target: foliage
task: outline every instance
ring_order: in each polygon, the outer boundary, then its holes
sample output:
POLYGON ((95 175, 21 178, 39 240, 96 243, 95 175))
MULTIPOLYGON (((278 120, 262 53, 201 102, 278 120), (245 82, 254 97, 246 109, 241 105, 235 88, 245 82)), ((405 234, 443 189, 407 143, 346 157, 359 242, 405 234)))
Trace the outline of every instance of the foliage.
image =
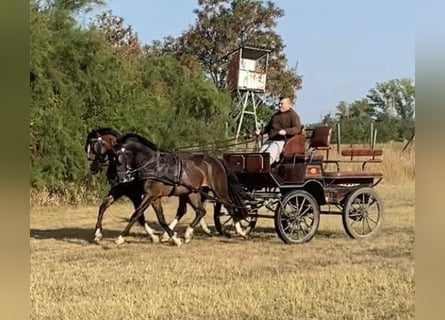
MULTIPOLYGON (((231 106, 230 93, 218 89, 207 79, 199 66, 190 69, 184 61, 170 55, 154 55, 142 50, 135 33, 109 12, 100 16, 94 25, 81 28, 73 17, 73 9, 79 9, 76 4, 85 3, 90 4, 95 1, 47 1, 45 5, 37 1, 31 1, 30 12, 30 88, 31 94, 30 119, 31 186, 52 193, 67 194, 67 186, 86 185, 96 190, 98 180, 87 175, 86 158, 83 149, 87 133, 92 129, 102 127, 111 127, 123 133, 139 132, 163 147, 173 147, 193 143, 203 143, 226 137, 226 123, 230 123, 228 116, 231 106), (67 8, 62 3, 73 5, 67 8)), ((106 184, 101 180, 100 187, 105 188, 106 184)))
MULTIPOLYGON (((410 139, 414 133, 415 99, 415 88, 411 79, 403 78, 375 84, 375 88, 370 89, 367 97, 350 103, 342 101, 337 105, 335 114, 329 113, 324 117, 323 122, 335 127, 338 122, 341 128, 341 139, 342 143, 369 143, 371 140, 371 122, 378 133, 378 142, 387 142, 392 140, 401 141, 410 139)), ((335 134, 332 141, 336 141, 336 136, 335 134)))
POLYGON ((170 52, 180 56, 195 56, 203 67, 206 73, 220 89, 225 86, 226 70, 227 62, 225 58, 229 53, 241 46, 248 46, 273 49, 269 63, 267 86, 266 90, 273 101, 281 95, 295 96, 295 90, 301 89, 302 77, 297 74, 296 70, 287 66, 287 59, 283 52, 285 46, 281 38, 274 30, 278 19, 284 15, 284 11, 269 1, 241 0, 198 0, 198 6, 195 10, 196 18, 196 23, 186 31, 178 38, 167 37, 162 44, 157 42, 148 48, 152 50, 170 52))

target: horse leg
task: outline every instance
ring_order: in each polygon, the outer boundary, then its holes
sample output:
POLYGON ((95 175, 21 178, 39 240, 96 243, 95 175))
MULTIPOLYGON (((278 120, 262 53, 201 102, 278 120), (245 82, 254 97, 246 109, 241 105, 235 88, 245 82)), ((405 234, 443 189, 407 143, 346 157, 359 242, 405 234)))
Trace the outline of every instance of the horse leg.
POLYGON ((146 194, 138 207, 131 217, 129 222, 125 228, 121 233, 116 241, 115 240, 116 244, 121 244, 125 242, 124 236, 128 235, 130 230, 133 225, 139 218, 148 207, 153 200, 153 196, 152 198, 151 196, 146 194))
MULTIPOLYGON (((154 243, 158 243, 159 241, 159 237, 155 234, 154 230, 150 227, 146 221, 144 213, 142 213, 137 219, 140 225, 144 227, 147 233, 151 239, 153 244, 154 243)), ((137 209, 140 204, 142 200, 141 196, 139 193, 131 196, 130 199, 132 200, 135 210, 137 209)), ((131 217, 130 220, 134 217, 137 211, 135 211, 131 217)))
MULTIPOLYGON (((186 206, 188 201, 188 197, 186 196, 180 196, 179 199, 179 203, 176 215, 173 221, 168 225, 169 229, 174 230, 177 224, 181 218, 185 215, 186 211, 186 206)), ((168 233, 165 230, 161 237, 160 242, 165 242, 169 241, 170 237, 168 233)))
POLYGON ((166 223, 164 214, 160 199, 159 198, 154 201, 153 201, 152 205, 157 215, 158 221, 162 228, 166 231, 168 235, 173 241, 179 247, 182 243, 181 239, 177 238, 176 233, 171 229, 170 228, 168 224, 166 223))
POLYGON ((95 236, 94 241, 98 242, 98 241, 102 240, 103 236, 102 220, 105 212, 108 207, 117 200, 123 195, 122 191, 119 188, 113 187, 108 193, 107 195, 102 201, 99 207, 99 210, 96 224, 95 229, 95 236))
MULTIPOLYGON (((200 219, 199 223, 203 231, 209 236, 213 235, 207 224, 204 218, 203 218, 201 219, 200 219)), ((201 195, 201 202, 204 207, 204 203, 206 199, 206 197, 204 195, 201 195)))
POLYGON ((192 206, 196 213, 196 215, 194 219, 187 228, 184 237, 185 243, 187 243, 191 241, 193 234, 194 229, 199 222, 203 219, 206 213, 206 211, 203 206, 200 196, 200 194, 199 194, 194 193, 189 195, 189 198, 191 206, 192 206))
MULTIPOLYGON (((234 173, 229 171, 223 163, 219 162, 223 170, 219 172, 226 178, 217 179, 217 177, 213 177, 212 188, 215 192, 219 200, 226 208, 229 212, 233 219, 235 227, 237 233, 244 238, 248 238, 246 232, 242 230, 240 222, 242 219, 239 214, 236 214, 234 206, 238 205, 240 207, 243 205, 243 192, 239 184, 238 179, 234 173)), ((239 209, 244 209, 246 208, 236 208, 239 209)))
POLYGON ((234 217, 234 219, 233 217, 236 232, 242 237, 246 239, 248 238, 248 236, 242 228, 240 222, 240 220, 234 217))
MULTIPOLYGON (((186 207, 187 203, 191 203, 189 201, 189 197, 184 195, 179 197, 179 204, 175 218, 169 225, 170 229, 174 230, 177 224, 185 214, 186 212, 186 207)), ((207 235, 211 236, 212 234, 205 220, 206 219, 201 219, 199 222, 203 230, 207 235)), ((167 242, 170 238, 166 232, 164 232, 161 237, 161 242, 167 242)), ((201 196, 201 201, 204 202, 206 198, 205 196, 201 196)))

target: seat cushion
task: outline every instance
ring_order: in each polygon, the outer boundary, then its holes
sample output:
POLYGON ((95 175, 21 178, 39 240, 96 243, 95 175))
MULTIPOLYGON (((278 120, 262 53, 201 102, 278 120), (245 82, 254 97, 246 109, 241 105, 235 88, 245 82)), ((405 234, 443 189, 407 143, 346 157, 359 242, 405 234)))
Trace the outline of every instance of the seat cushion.
POLYGON ((285 157, 295 154, 304 154, 305 150, 305 136, 300 134, 298 134, 287 140, 283 148, 282 152, 282 156, 285 157))

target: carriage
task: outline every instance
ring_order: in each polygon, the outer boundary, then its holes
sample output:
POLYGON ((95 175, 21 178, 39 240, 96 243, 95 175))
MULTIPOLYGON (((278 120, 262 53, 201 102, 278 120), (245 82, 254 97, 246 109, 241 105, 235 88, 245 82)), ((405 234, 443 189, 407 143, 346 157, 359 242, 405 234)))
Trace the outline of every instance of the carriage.
MULTIPOLYGON (((301 151, 301 141, 290 139, 286 142, 280 161, 271 165, 268 153, 248 152, 225 152, 223 156, 228 165, 236 174, 240 182, 256 202, 247 204, 249 211, 248 215, 242 222, 243 231, 246 235, 253 230, 259 218, 273 218, 276 232, 282 241, 289 244, 307 243, 316 234, 320 219, 320 214, 340 214, 345 231, 352 238, 359 239, 371 237, 378 232, 382 224, 384 210, 382 200, 373 188, 383 179, 382 173, 368 171, 367 165, 371 163, 381 163, 383 151, 372 148, 357 148, 345 149, 340 152, 343 159, 329 159, 330 142, 332 130, 329 126, 320 126, 313 129, 303 153, 301 151), (352 164, 361 167, 357 170, 344 169, 352 164)), ((229 236, 233 231, 233 218, 221 204, 215 203, 214 221, 216 228, 221 235, 229 236)))

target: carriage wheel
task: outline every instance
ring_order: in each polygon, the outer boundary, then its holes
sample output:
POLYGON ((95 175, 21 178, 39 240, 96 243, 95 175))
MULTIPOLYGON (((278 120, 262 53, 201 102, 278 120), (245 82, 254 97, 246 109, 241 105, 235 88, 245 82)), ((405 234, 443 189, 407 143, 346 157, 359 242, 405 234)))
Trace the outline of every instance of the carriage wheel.
POLYGON ((306 242, 312 239, 318 228, 320 217, 320 209, 318 204, 314 197, 309 192, 302 190, 296 190, 290 192, 285 196, 276 210, 274 218, 276 231, 281 240, 288 244, 298 244, 306 242))
POLYGON ((370 237, 378 233, 381 227, 383 219, 383 205, 382 201, 376 192, 376 191, 371 188, 365 187, 352 192, 347 198, 343 209, 342 220, 346 233, 351 237, 357 239, 361 239, 370 237))
MULTIPOLYGON (((219 234, 227 237, 231 237, 233 235, 237 234, 235 228, 232 215, 228 211, 228 210, 219 203, 216 203, 214 207, 214 221, 215 227, 219 234)), ((250 211, 248 216, 244 219, 240 221, 241 226, 246 235, 250 233, 254 228, 256 224, 257 220, 257 210, 253 211, 250 211)))

